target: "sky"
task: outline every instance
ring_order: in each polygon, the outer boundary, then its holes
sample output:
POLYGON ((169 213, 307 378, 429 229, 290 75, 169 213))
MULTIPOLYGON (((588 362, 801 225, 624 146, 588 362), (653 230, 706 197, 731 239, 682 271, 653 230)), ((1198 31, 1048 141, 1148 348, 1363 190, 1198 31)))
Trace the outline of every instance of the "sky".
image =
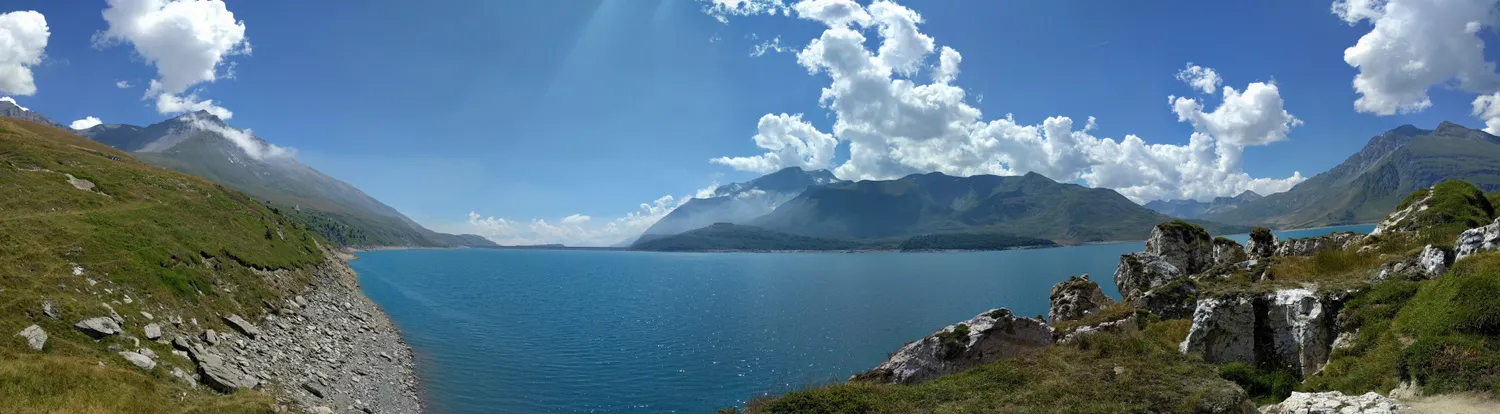
POLYGON ((103 1, 9 0, 0 5, 0 95, 75 128, 101 122, 147 125, 189 110, 209 110, 331 176, 344 180, 436 231, 480 234, 504 244, 610 245, 634 237, 669 210, 719 184, 744 181, 782 167, 827 168, 843 179, 892 179, 911 173, 937 171, 955 175, 1041 173, 1056 180, 1114 189, 1138 202, 1280 191, 1336 165, 1374 136, 1406 123, 1429 129, 1445 120, 1500 133, 1500 77, 1496 71, 1497 0, 1380 0, 1219 2, 728 0, 485 1, 343 2, 113 0, 103 1))

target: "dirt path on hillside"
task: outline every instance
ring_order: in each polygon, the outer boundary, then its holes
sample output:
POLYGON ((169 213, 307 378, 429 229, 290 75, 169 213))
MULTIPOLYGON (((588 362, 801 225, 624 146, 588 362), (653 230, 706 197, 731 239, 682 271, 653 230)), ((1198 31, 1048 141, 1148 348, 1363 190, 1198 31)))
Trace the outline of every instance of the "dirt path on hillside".
POLYGON ((1464 393, 1422 397, 1401 401, 1401 403, 1411 407, 1414 413, 1429 414, 1484 414, 1500 412, 1500 401, 1476 394, 1470 394, 1464 393))

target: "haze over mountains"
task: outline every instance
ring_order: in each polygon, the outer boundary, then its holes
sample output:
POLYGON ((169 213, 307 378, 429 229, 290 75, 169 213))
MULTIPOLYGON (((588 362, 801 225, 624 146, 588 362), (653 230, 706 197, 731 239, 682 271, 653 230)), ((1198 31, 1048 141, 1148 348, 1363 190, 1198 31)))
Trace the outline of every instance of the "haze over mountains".
POLYGON ((122 124, 101 124, 82 130, 72 130, 40 114, 22 109, 8 102, 0 101, 0 115, 12 116, 64 129, 124 151, 149 164, 199 176, 277 205, 332 242, 350 246, 494 246, 492 242, 478 235, 454 235, 435 232, 421 226, 399 212, 346 183, 328 176, 300 162, 282 149, 244 131, 232 127, 219 118, 205 111, 188 113, 145 127, 122 124))
POLYGON ((1253 191, 1247 190, 1234 197, 1215 197, 1211 202, 1203 202, 1195 200, 1156 200, 1148 202, 1144 206, 1155 211, 1175 217, 1184 218, 1198 218, 1208 214, 1223 213, 1234 209, 1247 202, 1259 199, 1263 196, 1253 191))

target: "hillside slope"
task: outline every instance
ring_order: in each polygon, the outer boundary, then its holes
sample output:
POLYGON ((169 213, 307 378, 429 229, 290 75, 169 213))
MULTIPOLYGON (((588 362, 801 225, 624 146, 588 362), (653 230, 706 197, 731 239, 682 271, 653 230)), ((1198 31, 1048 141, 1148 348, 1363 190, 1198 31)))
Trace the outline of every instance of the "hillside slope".
POLYGON ((1234 210, 1205 215, 1206 220, 1248 225, 1264 225, 1280 228, 1293 228, 1376 222, 1389 212, 1408 194, 1446 180, 1465 180, 1488 192, 1500 191, 1500 137, 1444 121, 1434 130, 1424 130, 1407 124, 1372 138, 1363 149, 1329 171, 1314 176, 1287 191, 1246 203, 1234 210))
MULTIPOLYGON (((1172 218, 1139 206, 1112 190, 1059 183, 1035 173, 1009 177, 987 175, 956 177, 936 173, 910 175, 897 180, 845 182, 813 187, 751 224, 772 230, 814 237, 851 240, 897 238, 928 234, 984 232, 1041 238, 1062 242, 1083 242, 1144 239, 1154 225, 1172 218)), ((1205 223, 1215 233, 1233 233, 1249 229, 1205 223)))
POLYGON ((395 210, 343 181, 328 176, 300 162, 293 157, 269 155, 254 157, 228 139, 224 134, 240 134, 264 148, 267 144, 263 140, 231 127, 213 115, 201 111, 184 115, 145 127, 115 124, 97 126, 78 132, 82 135, 122 150, 131 151, 140 159, 154 165, 199 176, 276 204, 329 240, 339 245, 362 246, 494 246, 490 241, 478 236, 462 237, 434 232, 421 226, 395 210))
POLYGON ((0 256, 0 332, 0 385, 0 397, 9 412, 152 412, 175 411, 266 412, 274 402, 264 393, 245 392, 221 396, 171 376, 172 368, 194 372, 192 360, 172 354, 170 346, 144 340, 138 345, 124 337, 141 335, 145 311, 160 319, 179 318, 228 331, 218 314, 238 313, 253 318, 264 312, 262 302, 280 302, 308 284, 314 268, 327 261, 316 237, 286 217, 244 195, 196 177, 148 166, 117 150, 58 129, 23 120, 0 117, 0 195, 0 256), (80 319, 120 314, 125 332, 95 341, 72 326, 80 319), (152 351, 159 356, 155 369, 141 370, 107 348, 114 346, 152 351), (16 332, 35 324, 49 335, 40 351, 32 351, 16 332), (278 279, 265 279, 264 269, 278 269, 278 279))
POLYGON ((675 209, 649 228, 643 234, 643 239, 655 238, 646 236, 659 236, 675 234, 706 227, 715 223, 725 223, 744 224, 770 212, 783 203, 795 197, 811 186, 840 182, 827 170, 807 171, 797 167, 789 167, 744 183, 733 183, 716 188, 711 197, 692 199, 675 209))

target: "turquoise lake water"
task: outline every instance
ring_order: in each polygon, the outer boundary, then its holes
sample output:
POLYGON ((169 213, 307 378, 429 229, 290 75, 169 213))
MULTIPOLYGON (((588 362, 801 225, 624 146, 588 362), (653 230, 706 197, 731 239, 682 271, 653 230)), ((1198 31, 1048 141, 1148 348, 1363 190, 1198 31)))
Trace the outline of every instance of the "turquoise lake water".
MULTIPOLYGON (((464 249, 363 252, 351 265, 359 274, 364 292, 392 316, 417 356, 416 366, 428 408, 437 413, 546 412, 706 412, 739 405, 759 394, 781 392, 835 380, 872 368, 906 343, 995 307, 1007 307, 1022 315, 1045 315, 1051 286, 1071 275, 1087 273, 1118 299, 1111 277, 1121 254, 1143 250, 1142 242, 1026 250, 962 253, 678 253, 464 249)), ((1278 237, 1307 237, 1335 231, 1369 232, 1371 225, 1277 233, 1278 237)), ((1246 235, 1230 236, 1244 244, 1246 235)))

